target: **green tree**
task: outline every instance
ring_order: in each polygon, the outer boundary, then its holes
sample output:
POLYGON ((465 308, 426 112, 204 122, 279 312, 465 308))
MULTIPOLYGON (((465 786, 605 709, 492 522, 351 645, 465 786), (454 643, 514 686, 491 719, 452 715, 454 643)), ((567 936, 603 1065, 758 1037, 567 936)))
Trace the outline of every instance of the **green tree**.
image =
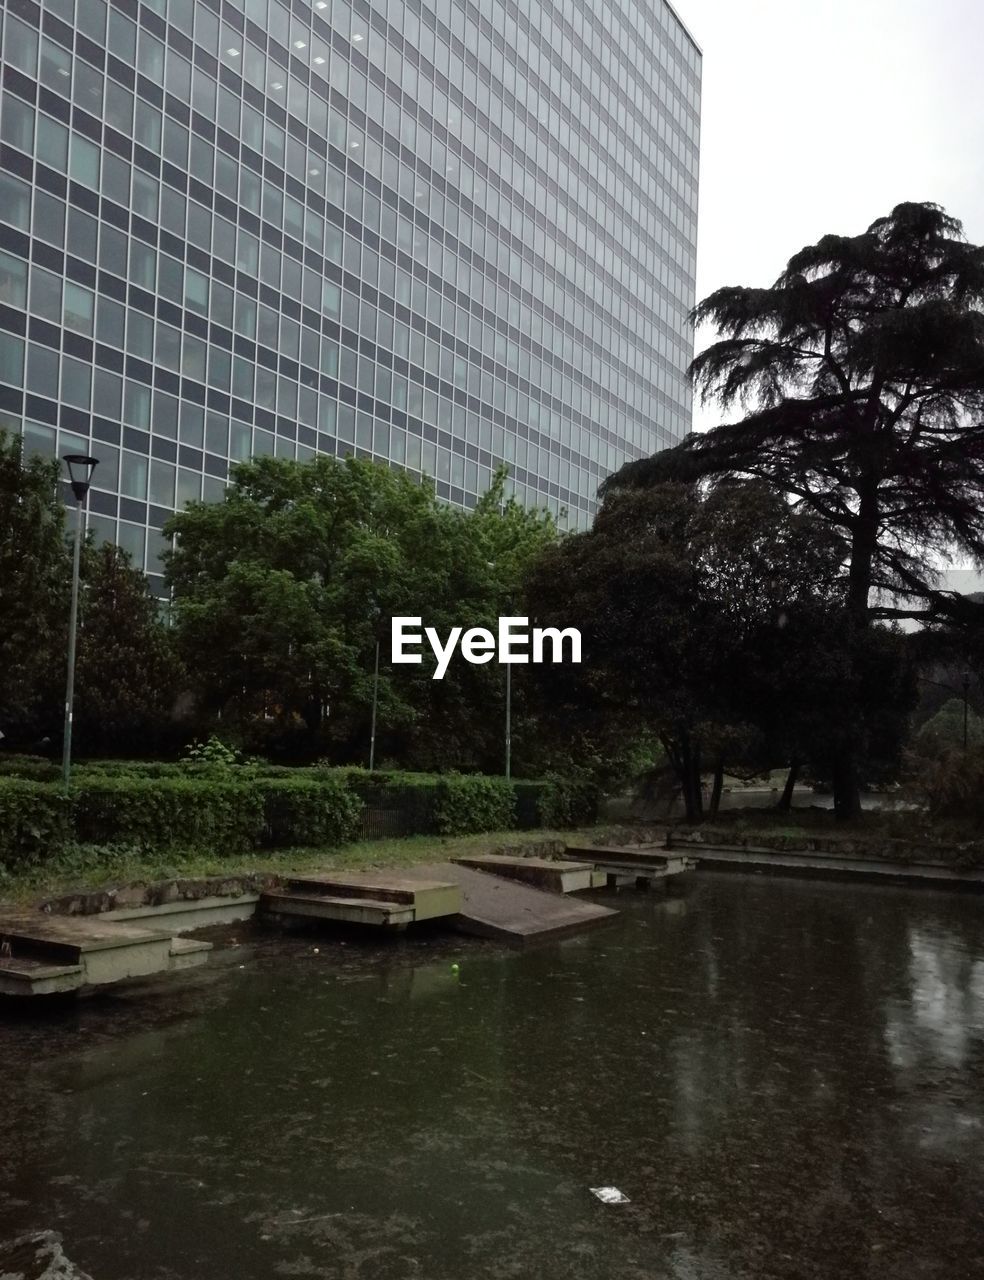
MULTIPOLYGON (((962 748, 964 744, 964 702, 962 698, 949 698, 938 711, 921 726, 916 738, 919 749, 931 754, 938 753, 947 748, 962 748)), ((966 719, 967 745, 977 747, 984 743, 984 719, 968 706, 966 719)))
MULTIPOLYGON (((558 541, 556 523, 547 511, 528 509, 505 495, 506 472, 502 469, 471 512, 445 508, 448 532, 446 588, 426 608, 427 621, 445 633, 452 626, 482 626, 496 633, 499 617, 525 614, 524 582, 544 551, 558 541)), ((431 680, 432 664, 403 668, 407 695, 419 710, 397 748, 403 757, 426 769, 453 767, 497 773, 504 769, 505 669, 496 662, 475 666, 457 659, 441 683, 431 680)), ((526 666, 512 668, 512 729, 514 767, 519 774, 537 772, 540 764, 539 735, 530 697, 531 683, 526 666)))
MULTIPOLYGON (((303 464, 263 457, 236 467, 224 503, 191 505, 169 522, 166 532, 178 535, 167 565, 179 650, 205 705, 244 724, 266 718, 281 727, 305 727, 308 737, 348 741, 371 701, 372 654, 383 617, 418 611, 444 580, 440 554, 446 541, 440 511, 429 492, 403 474, 367 462, 320 457, 303 464)), ((401 722, 413 713, 390 679, 381 681, 382 711, 389 722, 401 722)))
POLYGON ((838 599, 841 543, 810 515, 796 512, 766 485, 743 483, 704 492, 699 487, 673 484, 608 492, 591 532, 572 536, 541 558, 528 587, 550 625, 580 627, 583 641, 582 666, 542 667, 541 685, 550 720, 563 735, 606 736, 613 747, 655 733, 681 785, 688 817, 696 821, 702 814, 701 773, 706 766, 720 772, 726 765, 766 751, 769 720, 761 716, 763 683, 769 676, 757 656, 767 635, 779 636, 797 611, 838 599))
MULTIPOLYGON (((984 314, 984 249, 965 242, 960 224, 934 204, 902 204, 857 236, 828 235, 794 255, 775 284, 768 288, 727 287, 714 293, 697 307, 695 319, 715 324, 723 337, 695 358, 690 373, 700 393, 726 410, 739 406, 746 410, 741 420, 689 438, 674 449, 627 466, 608 482, 609 489, 645 487, 670 480, 715 482, 734 476, 760 478, 845 538, 848 624, 861 631, 878 619, 916 613, 925 618, 950 606, 930 567, 931 553, 957 550, 975 560, 984 559, 984 314), (888 598, 893 592, 909 598, 898 605, 888 598)), ((835 780, 835 808, 841 817, 859 812, 857 752, 847 751, 840 759, 835 780)))
POLYGON ((144 574, 132 567, 128 554, 108 542, 97 548, 90 543, 85 547, 82 561, 74 736, 84 752, 143 753, 152 747, 166 745, 173 738, 179 705, 182 672, 174 651, 173 638, 161 619, 144 574))
POLYGON ((378 756, 433 766, 472 767, 486 758, 493 673, 457 661, 443 682, 432 681, 433 664, 393 667, 389 662, 390 617, 417 616, 444 633, 453 625, 489 625, 510 591, 518 596, 522 571, 553 532, 552 522, 503 499, 503 476, 470 514, 438 503, 431 489, 403 473, 368 461, 319 457, 304 464, 264 458, 237 467, 223 504, 193 504, 167 526, 178 538, 167 563, 179 650, 205 705, 255 730, 260 723, 272 724, 278 733, 293 726, 304 751, 316 751, 322 744, 340 758, 364 760, 367 747, 376 639, 382 640, 378 756))
POLYGON ((65 514, 58 490, 58 463, 22 455, 22 437, 0 432, 0 662, 0 727, 8 745, 58 733, 62 696, 59 691, 65 677, 70 562, 65 541, 65 514))

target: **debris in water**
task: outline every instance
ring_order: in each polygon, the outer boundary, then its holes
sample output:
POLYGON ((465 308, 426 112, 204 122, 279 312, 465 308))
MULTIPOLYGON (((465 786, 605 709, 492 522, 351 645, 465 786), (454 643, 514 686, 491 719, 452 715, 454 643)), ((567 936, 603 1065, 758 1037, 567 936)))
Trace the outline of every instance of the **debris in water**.
POLYGON ((618 1188, 610 1186, 603 1186, 601 1187, 593 1187, 588 1189, 603 1203, 608 1204, 619 1204, 630 1203, 629 1198, 622 1193, 618 1188))

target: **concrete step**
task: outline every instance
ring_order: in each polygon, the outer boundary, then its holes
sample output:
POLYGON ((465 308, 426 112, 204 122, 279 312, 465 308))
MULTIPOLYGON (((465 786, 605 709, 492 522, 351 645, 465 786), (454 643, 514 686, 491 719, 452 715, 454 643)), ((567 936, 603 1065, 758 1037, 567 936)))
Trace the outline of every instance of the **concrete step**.
POLYGON ((15 960, 27 958, 83 967, 84 985, 95 985, 166 971, 170 968, 171 933, 119 922, 109 922, 98 916, 69 917, 36 912, 0 915, 0 952, 15 960))
POLYGON ((464 855, 453 859, 454 863, 482 871, 527 883, 539 888, 560 893, 578 892, 605 885, 607 878, 605 874, 596 872, 592 863, 505 855, 464 855))
POLYGON ((263 913, 280 917, 313 919, 387 927, 400 927, 413 922, 415 917, 413 904, 405 902, 389 901, 378 898, 339 896, 323 893, 287 889, 267 891, 260 896, 260 908, 263 913))
POLYGON ((213 944, 206 941, 179 937, 171 938, 170 957, 171 961, 170 966, 171 971, 197 967, 207 962, 209 952, 213 949, 213 944))
POLYGON ((0 994, 44 994, 189 968, 206 962, 211 943, 174 937, 171 932, 154 929, 150 919, 139 926, 103 915, 67 916, 38 912, 0 914, 0 994))
POLYGON ((415 922, 457 914, 461 906, 461 891, 457 883, 428 879, 416 880, 401 874, 383 871, 299 873, 288 878, 284 887, 291 892, 397 903, 411 907, 415 922))
POLYGON ((25 957, 16 959, 0 958, 0 996, 39 996, 63 993, 77 990, 85 980, 82 965, 61 964, 25 957))

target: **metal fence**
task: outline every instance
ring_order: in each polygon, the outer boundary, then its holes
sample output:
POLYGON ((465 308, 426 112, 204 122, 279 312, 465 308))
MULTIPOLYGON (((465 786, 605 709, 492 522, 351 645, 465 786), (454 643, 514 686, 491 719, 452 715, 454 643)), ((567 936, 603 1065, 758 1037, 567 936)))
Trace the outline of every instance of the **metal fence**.
POLYGON ((360 839, 367 840, 393 838, 414 834, 412 812, 408 809, 382 808, 364 805, 361 816, 360 839))

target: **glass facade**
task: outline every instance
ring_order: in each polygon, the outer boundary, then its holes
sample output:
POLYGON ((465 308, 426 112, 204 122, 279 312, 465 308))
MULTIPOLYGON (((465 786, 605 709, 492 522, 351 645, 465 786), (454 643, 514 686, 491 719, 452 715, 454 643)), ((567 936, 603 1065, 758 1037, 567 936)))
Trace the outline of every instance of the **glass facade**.
POLYGON ((318 452, 372 456, 432 477, 442 498, 471 505, 503 461, 520 500, 566 510, 571 527, 589 523, 599 481, 624 462, 676 441, 690 427, 691 403, 684 372, 692 350, 701 53, 663 0, 79 0, 2 0, 0 119, 0 426, 23 431, 29 450, 92 452, 101 459, 90 501, 90 524, 156 575, 163 521, 189 499, 220 499, 231 461, 262 454, 304 459, 318 452))

